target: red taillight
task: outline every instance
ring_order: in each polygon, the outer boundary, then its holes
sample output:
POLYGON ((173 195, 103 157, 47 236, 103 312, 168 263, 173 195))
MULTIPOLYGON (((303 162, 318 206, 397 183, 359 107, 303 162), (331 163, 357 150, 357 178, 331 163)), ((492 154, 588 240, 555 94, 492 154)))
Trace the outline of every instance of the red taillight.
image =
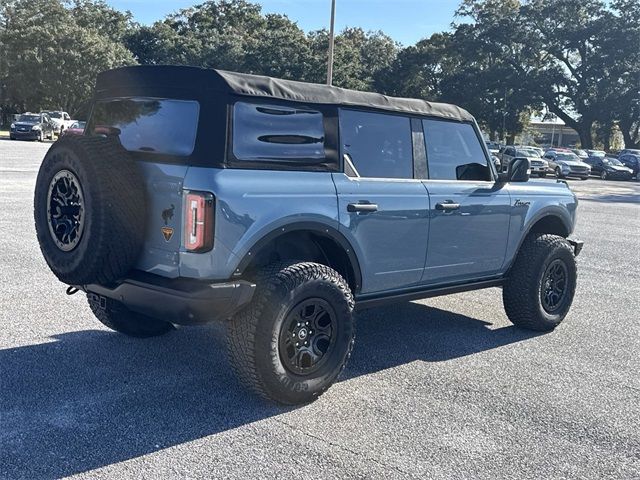
POLYGON ((185 201, 184 244, 187 251, 192 252, 204 252, 212 249, 213 243, 214 219, 213 214, 214 198, 210 193, 190 192, 186 194, 185 201))

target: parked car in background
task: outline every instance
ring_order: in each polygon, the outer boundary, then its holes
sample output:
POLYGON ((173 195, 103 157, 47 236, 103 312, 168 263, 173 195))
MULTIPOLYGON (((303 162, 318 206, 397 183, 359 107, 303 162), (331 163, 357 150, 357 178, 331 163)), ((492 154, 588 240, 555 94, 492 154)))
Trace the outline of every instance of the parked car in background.
POLYGON ((609 157, 590 157, 584 161, 591 166, 591 173, 598 176, 603 180, 611 179, 614 180, 630 180, 633 175, 633 170, 622 163, 617 159, 609 157))
POLYGON ((86 124, 86 121, 76 121, 70 125, 64 132, 64 135, 83 135, 86 124))
POLYGON ((486 143, 488 149, 492 155, 495 155, 499 153, 501 147, 500 143, 489 141, 484 142, 486 143))
POLYGON ((71 119, 70 115, 66 112, 62 111, 50 111, 48 112, 42 112, 49 115, 55 127, 55 134, 61 135, 63 131, 71 126, 75 121, 71 119))
POLYGON ((581 159, 583 160, 589 158, 589 155, 587 151, 582 149, 572 149, 571 151, 575 154, 581 159))
MULTIPOLYGON (((621 163, 632 170, 633 174, 637 180, 640 180, 640 150, 637 154, 631 153, 621 153, 618 159, 621 163)), ((628 150, 632 152, 634 150, 628 150)))
POLYGON ((540 157, 542 157, 544 154, 545 150, 539 147, 524 145, 520 145, 516 147, 535 151, 538 155, 540 157))
POLYGON ((625 149, 619 152, 618 158, 623 155, 629 154, 638 155, 640 156, 640 149, 625 149))
POLYGON ((590 165, 584 162, 575 154, 569 150, 561 149, 551 149, 545 152, 544 158, 548 160, 549 167, 555 174, 557 178, 575 177, 584 180, 588 179, 591 173, 591 169, 590 165))
POLYGON ((587 153, 589 158, 603 158, 607 156, 605 151, 601 150, 586 149, 586 153, 587 153))
POLYGON ((46 138, 53 139, 54 129, 53 123, 48 115, 44 113, 37 114, 35 113, 26 113, 18 116, 15 122, 11 123, 10 128, 10 140, 37 140, 41 142, 46 138))
POLYGON ((548 173, 549 167, 548 163, 545 159, 541 158, 535 150, 528 148, 523 148, 512 146, 505 146, 499 156, 501 163, 501 170, 505 170, 511 161, 515 158, 527 158, 529 161, 532 174, 536 174, 540 177, 544 177, 548 173))

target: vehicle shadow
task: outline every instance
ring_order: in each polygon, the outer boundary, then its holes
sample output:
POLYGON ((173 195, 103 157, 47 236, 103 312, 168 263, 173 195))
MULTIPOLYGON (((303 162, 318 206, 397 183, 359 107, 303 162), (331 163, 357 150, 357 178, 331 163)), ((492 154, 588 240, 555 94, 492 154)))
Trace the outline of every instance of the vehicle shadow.
MULTIPOLYGON (((217 326, 183 328, 161 338, 140 340, 105 331, 91 330, 66 333, 54 337, 47 343, 0 350, 0 478, 57 478, 106 466, 283 413, 290 410, 261 400, 242 389, 230 370, 224 354, 223 327, 217 326)), ((344 375, 346 380, 417 360, 432 362, 445 361, 527 339, 536 334, 509 327, 490 330, 486 322, 419 304, 408 303, 397 307, 372 310, 358 314, 358 339, 352 360, 344 375)))

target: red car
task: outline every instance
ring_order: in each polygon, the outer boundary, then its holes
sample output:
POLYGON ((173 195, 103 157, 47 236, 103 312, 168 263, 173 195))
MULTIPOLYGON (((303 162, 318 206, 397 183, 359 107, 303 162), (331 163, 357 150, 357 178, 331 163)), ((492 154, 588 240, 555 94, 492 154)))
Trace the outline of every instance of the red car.
POLYGON ((71 126, 65 130, 64 129, 63 135, 83 135, 86 124, 87 123, 84 121, 77 121, 70 125, 71 126))

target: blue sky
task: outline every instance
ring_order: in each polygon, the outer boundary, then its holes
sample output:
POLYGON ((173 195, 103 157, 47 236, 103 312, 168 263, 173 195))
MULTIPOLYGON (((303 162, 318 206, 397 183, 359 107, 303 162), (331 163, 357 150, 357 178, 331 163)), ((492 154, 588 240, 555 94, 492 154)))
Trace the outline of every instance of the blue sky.
MULTIPOLYGON (((339 31, 346 26, 359 26, 366 30, 382 30, 396 40, 405 45, 409 45, 433 33, 449 29, 454 17, 454 13, 459 4, 459 0, 336 0, 336 26, 339 31)), ((330 0, 263 0, 255 2, 262 4, 264 12, 285 14, 299 25, 305 31, 315 30, 328 26, 330 14, 330 0)), ((132 11, 137 22, 149 24, 176 10, 203 2, 195 0, 107 0, 107 3, 118 9, 132 11)))

